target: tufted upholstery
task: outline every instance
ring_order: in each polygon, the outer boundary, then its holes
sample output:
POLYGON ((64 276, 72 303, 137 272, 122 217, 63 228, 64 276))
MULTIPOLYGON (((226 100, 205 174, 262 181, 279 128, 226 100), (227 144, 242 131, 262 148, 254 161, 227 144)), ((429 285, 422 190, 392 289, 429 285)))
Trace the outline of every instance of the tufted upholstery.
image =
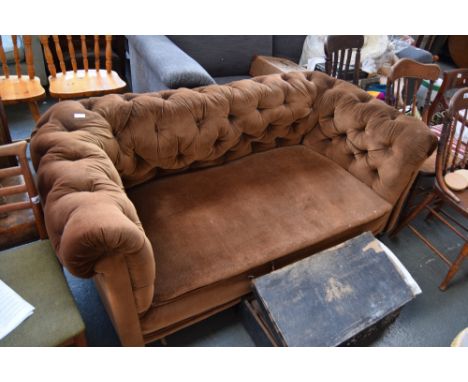
POLYGON ((44 204, 47 229, 60 259, 71 272, 82 277, 93 276, 98 261, 112 255, 123 255, 127 265, 138 312, 143 313, 149 308, 154 294, 155 266, 153 250, 145 234, 134 206, 124 191, 155 177, 216 165, 275 147, 303 144, 338 164, 392 205, 396 206, 423 161, 435 149, 436 139, 422 122, 403 115, 354 86, 318 72, 299 72, 258 77, 225 85, 213 85, 196 89, 167 90, 158 93, 111 95, 79 101, 65 101, 51 107, 40 120, 31 140, 31 155, 38 174, 38 187, 44 204))

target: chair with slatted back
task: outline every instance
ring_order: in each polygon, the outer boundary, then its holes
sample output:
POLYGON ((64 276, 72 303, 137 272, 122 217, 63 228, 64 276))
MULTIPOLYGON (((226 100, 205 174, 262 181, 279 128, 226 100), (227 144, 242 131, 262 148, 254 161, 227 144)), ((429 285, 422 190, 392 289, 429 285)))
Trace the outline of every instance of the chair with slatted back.
POLYGON ((21 141, 10 144, 0 146, 0 158, 17 158, 17 163, 16 165, 0 169, 0 195, 3 199, 0 205, 0 213, 2 217, 0 219, 0 249, 2 249, 37 239, 37 238, 44 239, 47 237, 46 230, 43 222, 42 211, 37 194, 31 173, 29 169, 26 154, 27 141, 21 141))
MULTIPOLYGON (((415 45, 416 47, 432 53, 437 44, 438 45, 443 44, 445 42, 446 36, 444 39, 442 36, 432 35, 418 35, 416 38, 415 45), (439 38, 440 36, 443 40, 441 42, 439 38)), ((439 60, 439 56, 437 54, 433 54, 433 62, 437 62, 439 60)))
POLYGON ((387 78, 386 91, 385 99, 386 103, 394 107, 405 114, 416 116, 420 115, 422 120, 427 123, 427 117, 430 104, 430 100, 434 83, 438 79, 440 72, 440 68, 435 64, 423 64, 407 58, 402 58, 393 65, 387 78), (429 84, 422 111, 419 111, 417 107, 417 92, 423 80, 428 80, 429 84))
POLYGON ((464 260, 468 255, 468 238, 467 234, 468 228, 452 214, 448 213, 442 206, 449 206, 454 211, 461 215, 465 220, 468 216, 468 189, 454 191, 448 187, 446 175, 461 169, 466 170, 468 166, 468 125, 467 121, 468 111, 468 87, 458 90, 450 101, 437 151, 436 166, 436 177, 432 191, 425 198, 402 222, 392 235, 396 235, 403 228, 407 226, 433 251, 449 266, 449 271, 439 287, 444 291, 464 260), (424 210, 429 211, 429 217, 436 218, 443 223, 465 242, 456 260, 452 262, 419 231, 410 223, 424 210))
POLYGON ((444 72, 443 75, 443 81, 438 91, 436 96, 428 108, 427 119, 428 124, 436 124, 437 122, 434 116, 438 113, 443 112, 448 109, 449 100, 451 95, 458 89, 468 86, 468 68, 463 68, 461 69, 456 69, 444 72))
MULTIPOLYGON (((387 77, 386 91, 385 98, 386 103, 394 107, 402 113, 416 117, 420 117, 428 125, 428 112, 431 105, 431 96, 434 85, 440 74, 440 69, 438 65, 434 64, 423 64, 408 58, 402 58, 393 65, 387 77), (423 107, 418 109, 417 104, 417 92, 423 80, 429 81, 428 90, 424 99, 423 107)), ((436 156, 434 152, 422 165, 420 172, 425 175, 434 175, 435 171, 435 160, 436 156)))
POLYGON ((101 36, 94 36, 94 68, 90 68, 88 57, 88 49, 86 36, 80 36, 80 40, 81 60, 77 58, 73 36, 66 36, 67 42, 66 46, 62 46, 59 36, 52 36, 53 45, 49 47, 49 36, 41 36, 41 42, 44 48, 45 56, 50 74, 49 81, 50 82, 49 91, 51 96, 61 99, 65 99, 94 96, 121 92, 125 89, 126 84, 112 68, 112 36, 105 36, 105 69, 101 69, 101 36), (54 54, 56 55, 60 68, 60 72, 58 72, 54 61, 54 54), (71 70, 67 70, 65 62, 68 57, 71 64, 71 70))
POLYGON ((45 98, 45 90, 42 86, 39 77, 35 77, 35 72, 33 59, 32 40, 31 36, 22 36, 27 66, 27 74, 22 73, 21 68, 19 44, 18 43, 18 36, 14 35, 10 37, 12 41, 16 74, 11 74, 7 63, 7 59, 2 41, 2 37, 0 37, 0 59, 3 73, 0 77, 0 97, 5 105, 21 102, 27 102, 35 122, 40 118, 40 114, 37 102, 45 98))
POLYGON ((360 35, 331 35, 327 37, 325 45, 325 72, 330 76, 352 82, 357 85, 360 77, 360 61, 361 49, 364 43, 364 36, 360 35))
POLYGON ((26 154, 27 141, 22 141, 0 146, 0 157, 16 157, 17 165, 0 169, 0 180, 22 177, 25 184, 16 184, 0 188, 0 195, 5 197, 6 201, 0 205, 0 213, 9 214, 27 209, 31 209, 35 218, 36 226, 40 240, 7 249, 0 252, 0 279, 27 301, 35 307, 34 313, 24 322, 4 338, 0 339, 0 346, 86 346, 85 326, 71 293, 60 265, 51 244, 47 238, 47 233, 42 214, 42 210, 27 159, 26 154), (10 197, 19 193, 27 193, 27 199, 18 201, 10 197))

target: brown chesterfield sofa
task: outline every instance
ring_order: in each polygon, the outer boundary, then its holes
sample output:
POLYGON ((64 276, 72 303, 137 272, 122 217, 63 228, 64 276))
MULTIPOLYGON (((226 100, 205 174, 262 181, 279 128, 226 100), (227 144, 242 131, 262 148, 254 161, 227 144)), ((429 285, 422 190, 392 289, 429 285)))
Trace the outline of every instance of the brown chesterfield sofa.
POLYGON ((146 94, 109 95, 77 101, 64 101, 50 108, 39 121, 31 141, 31 154, 37 173, 49 236, 60 260, 75 275, 94 279, 123 345, 144 345, 235 304, 250 291, 250 279, 364 232, 380 233, 393 227, 406 195, 420 166, 435 148, 436 139, 422 122, 403 115, 356 87, 318 72, 299 72, 258 77, 222 85, 213 85, 191 90, 185 88, 146 94))

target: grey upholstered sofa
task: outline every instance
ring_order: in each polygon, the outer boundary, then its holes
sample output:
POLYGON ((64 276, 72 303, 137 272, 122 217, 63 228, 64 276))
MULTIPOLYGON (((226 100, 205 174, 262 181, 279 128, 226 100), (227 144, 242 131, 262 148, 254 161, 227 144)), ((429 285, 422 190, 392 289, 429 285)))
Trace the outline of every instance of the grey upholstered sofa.
POLYGON ((253 56, 258 55, 278 56, 287 58, 298 63, 301 54, 305 36, 289 35, 280 36, 264 35, 247 35, 173 36, 159 36, 127 36, 130 59, 132 86, 133 92, 144 92, 183 87, 191 88, 215 83, 222 84, 250 77, 248 73, 253 56))
MULTIPOLYGON (((203 36, 199 35, 153 36, 127 36, 131 71, 132 92, 146 92, 183 87, 191 88, 215 83, 222 84, 250 77, 249 73, 250 63, 255 55, 277 56, 287 58, 298 63, 301 55, 306 35, 213 35, 203 36)), ((421 62, 432 62, 432 53, 410 47, 397 54, 401 57, 409 57, 421 62)))

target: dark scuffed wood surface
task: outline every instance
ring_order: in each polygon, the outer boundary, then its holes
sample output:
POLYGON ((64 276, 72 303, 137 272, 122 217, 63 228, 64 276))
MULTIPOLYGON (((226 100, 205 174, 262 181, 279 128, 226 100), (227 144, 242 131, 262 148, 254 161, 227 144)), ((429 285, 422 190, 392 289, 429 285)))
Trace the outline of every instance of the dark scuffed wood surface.
POLYGON ((254 280, 254 293, 264 314, 268 317, 270 326, 280 344, 287 346, 337 346, 345 342, 399 309, 414 298, 413 292, 400 275, 395 267, 370 233, 365 233, 340 245, 312 256, 264 276, 254 280))

